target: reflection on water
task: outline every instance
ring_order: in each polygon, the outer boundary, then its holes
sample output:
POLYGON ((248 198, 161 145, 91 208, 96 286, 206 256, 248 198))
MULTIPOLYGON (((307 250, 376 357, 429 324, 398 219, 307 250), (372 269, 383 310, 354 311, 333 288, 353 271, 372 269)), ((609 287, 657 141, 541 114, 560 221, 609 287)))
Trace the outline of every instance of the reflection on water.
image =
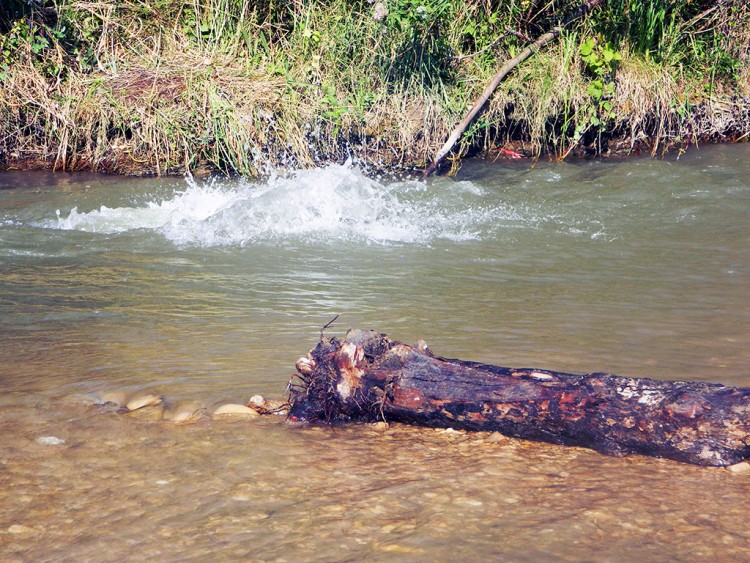
POLYGON ((410 342, 424 337, 439 354, 505 365, 530 366, 575 372, 610 371, 624 375, 718 381, 750 387, 750 250, 750 146, 705 147, 676 161, 645 160, 527 165, 470 163, 456 179, 439 178, 426 182, 372 179, 350 164, 277 177, 264 182, 143 180, 77 175, 5 174, 0 181, 0 319, 0 552, 3 560, 163 558, 277 560, 427 560, 509 558, 513 560, 748 559, 750 547, 744 512, 750 481, 742 475, 645 458, 613 459, 585 450, 468 434, 396 426, 382 433, 364 425, 332 429, 290 427, 276 417, 250 422, 149 423, 91 404, 91 395, 108 390, 149 390, 177 400, 246 401, 253 393, 281 396, 296 358, 315 344, 321 326, 340 313, 334 332, 353 326, 378 329, 410 342))

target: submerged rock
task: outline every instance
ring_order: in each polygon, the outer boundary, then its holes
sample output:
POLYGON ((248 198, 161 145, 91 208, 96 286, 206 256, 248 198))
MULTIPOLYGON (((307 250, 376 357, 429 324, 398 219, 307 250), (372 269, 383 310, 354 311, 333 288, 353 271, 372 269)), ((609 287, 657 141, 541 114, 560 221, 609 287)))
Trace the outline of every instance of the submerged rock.
POLYGON ((119 408, 123 407, 127 404, 128 400, 128 396, 126 392, 121 390, 111 390, 109 391, 104 391, 98 394, 98 398, 102 404, 112 404, 119 408))
POLYGON ((750 462, 746 461, 744 461, 728 466, 727 468, 730 472, 735 473, 742 473, 750 471, 750 462))
POLYGON ((228 403, 220 406, 214 410, 213 415, 214 418, 232 417, 243 418, 254 418, 261 415, 255 410, 245 405, 232 403, 228 403))
POLYGON ((162 416, 163 420, 169 421, 178 424, 184 424, 195 423, 208 416, 205 405, 197 401, 188 401, 176 404, 165 409, 162 416))
POLYGON ((148 393, 144 394, 137 394, 128 400, 126 407, 129 411, 134 411, 146 407, 160 405, 162 402, 162 397, 148 393))
POLYGON ((23 536, 29 536, 37 534, 38 532, 36 529, 22 524, 12 524, 7 528, 7 532, 14 535, 23 536))
POLYGON ((124 413, 127 417, 139 420, 143 422, 158 422, 162 420, 164 410, 162 405, 160 402, 159 404, 144 406, 134 410, 125 411, 124 413))
POLYGON ((288 414, 289 406, 286 402, 277 400, 267 399, 260 395, 253 395, 246 405, 260 414, 275 414, 284 415, 288 414))
POLYGON ((125 390, 110 390, 97 393, 94 402, 105 407, 116 408, 119 413, 142 421, 151 422, 165 421, 180 424, 194 423, 209 417, 223 417, 252 418, 262 415, 272 414, 287 415, 289 406, 287 402, 277 400, 267 399, 260 395, 252 396, 247 405, 239 403, 223 403, 207 401, 186 401, 174 403, 162 396, 145 391, 129 392, 125 390))
POLYGON ((107 390, 97 394, 98 402, 103 405, 113 405, 120 409, 125 409, 132 411, 151 406, 162 404, 162 397, 145 391, 129 392, 125 390, 107 390))

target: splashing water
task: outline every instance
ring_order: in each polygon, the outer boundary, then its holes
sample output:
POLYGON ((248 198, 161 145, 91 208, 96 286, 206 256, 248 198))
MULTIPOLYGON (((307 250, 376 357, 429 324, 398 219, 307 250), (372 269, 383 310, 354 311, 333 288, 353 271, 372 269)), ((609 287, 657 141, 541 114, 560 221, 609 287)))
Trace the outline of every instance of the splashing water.
POLYGON ((275 176, 262 183, 254 183, 243 180, 224 184, 215 181, 199 182, 188 179, 186 189, 160 201, 150 201, 141 206, 111 208, 104 206, 89 212, 80 212, 74 207, 66 218, 58 210, 57 219, 42 225, 51 228, 112 234, 141 229, 157 231, 175 244, 197 246, 242 245, 256 242, 289 239, 313 241, 338 241, 345 240, 381 243, 428 243, 434 239, 465 240, 475 239, 486 225, 504 220, 519 220, 518 216, 495 201, 488 205, 485 191, 471 182, 442 182, 430 184, 414 181, 385 182, 369 178, 359 169, 348 162, 317 169, 297 171, 288 176, 275 176))

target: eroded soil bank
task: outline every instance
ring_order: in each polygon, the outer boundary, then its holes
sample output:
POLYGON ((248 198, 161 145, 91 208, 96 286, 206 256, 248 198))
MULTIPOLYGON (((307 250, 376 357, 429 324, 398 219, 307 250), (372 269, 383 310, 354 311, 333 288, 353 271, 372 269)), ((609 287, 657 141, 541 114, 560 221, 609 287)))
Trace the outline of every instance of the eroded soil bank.
MULTIPOLYGON (((278 168, 296 169, 343 162, 350 157, 371 168, 424 169, 496 72, 535 38, 566 21, 580 2, 568 0, 541 3, 440 0, 367 2, 332 1, 287 3, 214 0, 175 7, 165 0, 90 3, 74 0, 51 3, 41 0, 0 9, 0 169, 82 170, 133 175, 179 175, 215 172, 261 177, 278 168)), ((668 6, 643 0, 611 0, 569 23, 557 39, 512 70, 456 146, 446 168, 456 167, 456 157, 479 154, 564 159, 570 156, 658 154, 696 144, 744 140, 750 135, 750 6, 743 2, 675 1, 668 6)))

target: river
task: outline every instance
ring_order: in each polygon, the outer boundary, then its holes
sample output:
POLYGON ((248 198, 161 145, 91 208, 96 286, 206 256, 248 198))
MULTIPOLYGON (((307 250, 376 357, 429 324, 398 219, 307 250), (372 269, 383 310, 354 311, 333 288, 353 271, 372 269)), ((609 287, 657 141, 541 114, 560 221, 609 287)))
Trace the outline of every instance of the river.
POLYGON ((578 162, 467 162, 456 178, 413 179, 369 174, 351 163, 278 175, 256 182, 240 179, 135 179, 82 174, 0 173, 0 559, 5 561, 158 559, 162 560, 325 561, 583 561, 750 560, 750 532, 747 527, 748 475, 643 457, 611 458, 592 451, 476 434, 393 425, 385 431, 364 424, 332 428, 291 426, 280 417, 173 424, 120 413, 99 403, 105 393, 154 393, 173 405, 245 402, 254 394, 282 398, 296 359, 317 343, 322 325, 340 315, 327 334, 342 335, 348 327, 375 329, 410 344, 422 337, 437 354, 496 364, 582 373, 606 371, 626 376, 712 381, 750 387, 750 144, 698 147, 677 158, 578 162))

